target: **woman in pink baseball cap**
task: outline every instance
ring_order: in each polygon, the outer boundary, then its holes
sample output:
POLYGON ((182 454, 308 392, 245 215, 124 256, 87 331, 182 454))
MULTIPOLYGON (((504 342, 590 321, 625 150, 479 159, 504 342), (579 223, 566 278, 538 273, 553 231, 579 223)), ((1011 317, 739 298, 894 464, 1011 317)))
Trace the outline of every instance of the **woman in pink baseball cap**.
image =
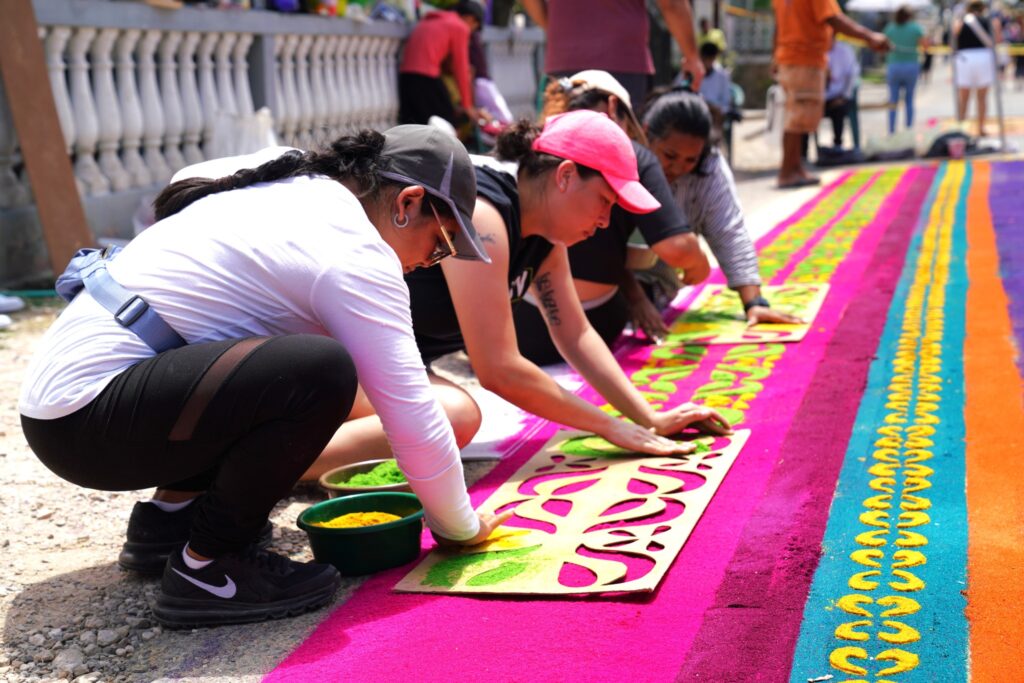
MULTIPOLYGON (((478 195, 472 221, 491 258, 491 264, 445 261, 440 267, 407 273, 415 337, 425 363, 452 352, 465 349, 481 385, 521 408, 549 420, 594 433, 627 450, 660 455, 692 451, 693 444, 664 438, 691 426, 721 435, 730 431, 730 425, 712 408, 687 404, 659 412, 650 406, 627 378, 602 339, 587 320, 573 285, 566 249, 608 225, 612 206, 618 204, 637 214, 656 210, 660 205, 638 180, 636 158, 627 135, 606 115, 591 111, 577 111, 550 118, 542 130, 530 122, 520 122, 498 136, 497 157, 473 157, 478 195), (626 419, 614 417, 560 387, 549 375, 519 353, 512 313, 529 289, 541 303, 552 338, 565 359, 626 419)), ((356 421, 345 424, 305 478, 315 478, 328 469, 358 459, 383 456, 390 452, 382 431, 356 421)), ((431 373, 430 378, 451 421, 460 447, 469 442, 480 427, 480 409, 466 391, 431 373)), ((352 413, 372 414, 372 408, 358 402, 352 413)))

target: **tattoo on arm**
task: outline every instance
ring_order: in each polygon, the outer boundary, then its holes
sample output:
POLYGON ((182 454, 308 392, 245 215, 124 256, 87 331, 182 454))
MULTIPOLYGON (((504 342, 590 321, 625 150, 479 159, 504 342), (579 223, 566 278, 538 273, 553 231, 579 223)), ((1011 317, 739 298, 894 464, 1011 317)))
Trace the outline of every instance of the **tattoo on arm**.
POLYGON ((482 242, 491 243, 496 243, 496 240, 493 234, 487 233, 478 233, 478 237, 482 242))
POLYGON ((549 278, 549 274, 545 273, 536 279, 535 283, 544 314, 550 324, 556 326, 560 325, 560 320, 558 306, 555 297, 554 288, 549 278))

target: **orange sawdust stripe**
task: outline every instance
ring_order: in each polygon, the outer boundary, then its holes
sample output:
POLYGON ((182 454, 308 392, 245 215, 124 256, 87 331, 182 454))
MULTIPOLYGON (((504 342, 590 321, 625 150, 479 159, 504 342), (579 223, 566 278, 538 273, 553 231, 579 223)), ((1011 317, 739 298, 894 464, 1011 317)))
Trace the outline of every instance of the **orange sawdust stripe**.
POLYGON ((1024 616, 1024 463, 1024 409, 1020 377, 1014 363, 1013 337, 1006 293, 999 275, 999 259, 989 203, 990 164, 976 163, 968 201, 967 216, 969 290, 967 295, 965 362, 966 400, 965 404, 967 497, 969 519, 967 613, 970 622, 971 678, 976 681, 998 681, 1024 675, 1024 656, 1022 620, 1024 616))

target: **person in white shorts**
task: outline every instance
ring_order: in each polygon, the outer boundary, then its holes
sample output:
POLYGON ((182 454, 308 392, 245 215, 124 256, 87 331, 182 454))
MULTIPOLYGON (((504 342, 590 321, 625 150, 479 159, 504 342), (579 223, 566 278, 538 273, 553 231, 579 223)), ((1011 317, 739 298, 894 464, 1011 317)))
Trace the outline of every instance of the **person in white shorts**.
POLYGON ((995 56, 994 46, 1002 41, 1001 28, 998 18, 985 16, 987 7, 985 2, 976 0, 968 5, 966 15, 954 24, 953 30, 956 40, 955 84, 958 89, 958 120, 966 120, 971 91, 976 93, 978 124, 978 136, 986 136, 985 126, 987 110, 987 94, 995 76, 995 56))

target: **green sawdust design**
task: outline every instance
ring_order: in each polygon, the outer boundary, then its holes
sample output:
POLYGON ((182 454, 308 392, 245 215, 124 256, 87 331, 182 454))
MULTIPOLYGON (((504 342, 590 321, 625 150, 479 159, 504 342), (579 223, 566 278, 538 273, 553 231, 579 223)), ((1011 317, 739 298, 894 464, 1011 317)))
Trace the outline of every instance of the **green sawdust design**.
MULTIPOLYGON (((616 457, 633 454, 633 452, 619 447, 596 435, 581 435, 562 442, 558 447, 561 452, 571 456, 590 458, 599 457, 616 457)), ((697 440, 695 453, 705 453, 710 451, 710 447, 702 441, 697 440)))
POLYGON ((632 454, 632 452, 617 446, 598 436, 590 435, 582 435, 566 440, 559 446, 559 450, 568 455, 580 457, 614 457, 632 454))
POLYGON ((501 565, 493 569, 487 570, 470 578, 466 583, 467 586, 487 586, 501 583, 514 577, 522 573, 529 567, 529 563, 525 562, 506 562, 501 565))
MULTIPOLYGON (((520 549, 497 551, 488 551, 480 553, 461 554, 441 560, 429 569, 421 585, 451 588, 471 569, 486 562, 507 560, 529 554, 541 547, 540 544, 520 549)), ((503 582, 525 571, 529 563, 521 562, 503 562, 499 566, 481 572, 469 578, 465 584, 474 586, 491 585, 503 582)))

